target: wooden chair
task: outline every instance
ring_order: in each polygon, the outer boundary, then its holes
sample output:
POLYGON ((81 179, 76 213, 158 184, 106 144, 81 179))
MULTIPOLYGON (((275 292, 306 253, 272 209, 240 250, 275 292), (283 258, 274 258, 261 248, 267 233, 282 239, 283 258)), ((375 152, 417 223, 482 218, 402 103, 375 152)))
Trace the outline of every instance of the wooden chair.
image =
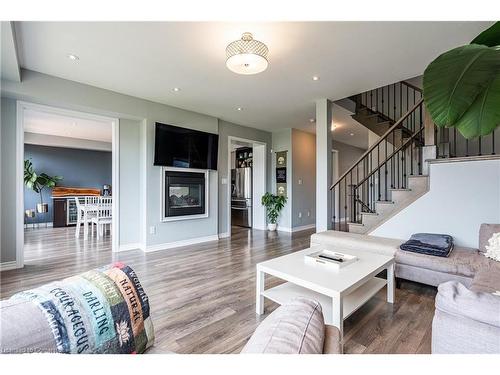
POLYGON ((104 235, 104 228, 112 224, 112 197, 99 197, 96 213, 91 219, 92 225, 96 224, 97 233, 97 237, 99 238, 104 235))

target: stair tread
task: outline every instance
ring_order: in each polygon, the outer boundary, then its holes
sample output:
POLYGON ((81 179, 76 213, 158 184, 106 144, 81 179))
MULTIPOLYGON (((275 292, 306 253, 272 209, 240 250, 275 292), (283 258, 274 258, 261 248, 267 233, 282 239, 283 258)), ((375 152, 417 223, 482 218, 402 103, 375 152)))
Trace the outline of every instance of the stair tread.
POLYGON ((429 176, 427 175, 408 175, 409 178, 418 178, 423 177, 427 178, 429 176))
POLYGON ((411 191, 411 189, 407 188, 391 188, 388 190, 395 191, 411 191))
POLYGON ((380 200, 376 201, 376 203, 385 204, 394 204, 394 202, 392 201, 385 201, 380 200))
POLYGON ((374 216, 378 216, 378 213, 374 212, 373 213, 367 212, 361 212, 362 215, 374 216))
POLYGON ((359 226, 364 226, 364 224, 355 222, 348 222, 348 225, 359 226))

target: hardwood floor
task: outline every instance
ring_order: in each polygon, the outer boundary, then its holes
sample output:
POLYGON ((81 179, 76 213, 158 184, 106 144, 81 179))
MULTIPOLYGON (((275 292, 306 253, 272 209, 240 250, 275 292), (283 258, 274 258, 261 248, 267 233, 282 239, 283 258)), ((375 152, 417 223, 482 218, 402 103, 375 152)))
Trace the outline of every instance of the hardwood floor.
MULTIPOLYGON (((238 353, 263 318, 255 314, 255 267, 256 263, 308 247, 311 230, 290 235, 286 233, 271 233, 257 230, 235 229, 231 238, 192 246, 149 253, 136 250, 112 254, 110 238, 89 240, 75 239, 73 228, 49 228, 26 231, 25 269, 1 272, 1 299, 7 298, 16 292, 69 276, 115 261, 122 261, 134 268, 150 298, 156 337, 155 345, 163 349, 181 353, 238 353)), ((402 288, 396 290, 396 304, 387 304, 385 288, 344 322, 345 353, 430 353, 431 325, 434 309, 435 288, 403 281, 402 288)), ((266 300, 266 314, 278 306, 266 300)), ((275 279, 266 280, 267 286, 280 283, 275 279)))

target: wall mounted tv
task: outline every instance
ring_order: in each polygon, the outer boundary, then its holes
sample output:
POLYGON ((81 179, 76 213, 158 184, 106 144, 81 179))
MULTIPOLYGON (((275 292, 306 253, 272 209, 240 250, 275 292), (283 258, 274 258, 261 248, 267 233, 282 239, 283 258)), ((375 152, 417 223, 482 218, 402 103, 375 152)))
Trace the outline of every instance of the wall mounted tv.
POLYGON ((160 123, 156 123, 155 136, 155 146, 154 165, 186 168, 207 169, 217 170, 218 144, 218 135, 160 123))

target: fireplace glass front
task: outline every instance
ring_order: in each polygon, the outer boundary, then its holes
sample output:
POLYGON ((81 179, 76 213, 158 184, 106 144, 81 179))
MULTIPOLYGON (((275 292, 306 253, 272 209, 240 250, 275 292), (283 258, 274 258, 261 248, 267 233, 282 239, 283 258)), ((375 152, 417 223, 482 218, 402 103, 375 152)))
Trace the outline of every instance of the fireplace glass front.
POLYGON ((173 171, 165 170, 164 190, 164 202, 165 206, 164 209, 165 217, 170 217, 205 214, 205 173, 173 171))

